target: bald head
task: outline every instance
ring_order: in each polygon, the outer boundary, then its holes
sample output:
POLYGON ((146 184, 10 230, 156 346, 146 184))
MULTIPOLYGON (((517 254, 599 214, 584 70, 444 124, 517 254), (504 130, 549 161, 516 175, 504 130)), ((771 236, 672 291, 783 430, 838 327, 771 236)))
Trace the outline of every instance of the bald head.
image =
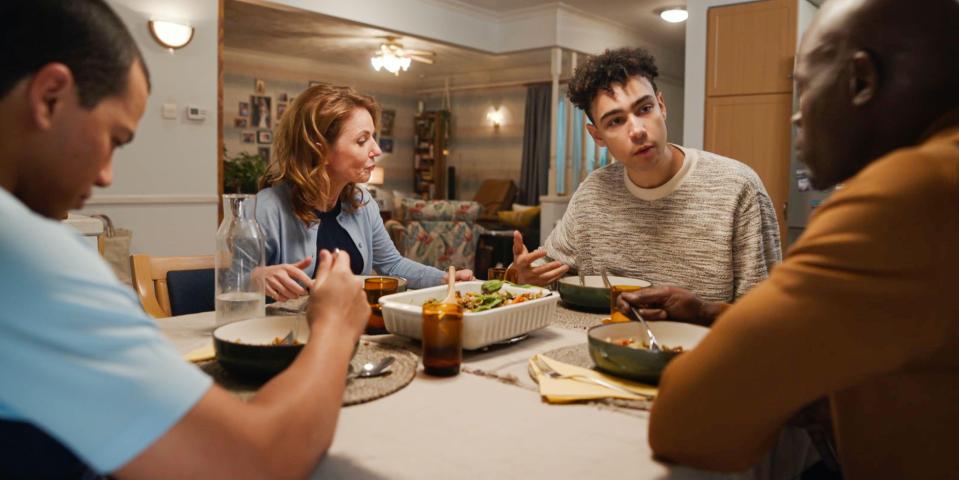
POLYGON ((796 67, 797 87, 800 93, 800 111, 796 119, 800 129, 799 141, 800 157, 812 170, 814 185, 825 187, 849 178, 870 162, 896 148, 916 144, 925 132, 938 118, 959 107, 959 13, 959 0, 829 0, 824 4, 801 42, 796 67))

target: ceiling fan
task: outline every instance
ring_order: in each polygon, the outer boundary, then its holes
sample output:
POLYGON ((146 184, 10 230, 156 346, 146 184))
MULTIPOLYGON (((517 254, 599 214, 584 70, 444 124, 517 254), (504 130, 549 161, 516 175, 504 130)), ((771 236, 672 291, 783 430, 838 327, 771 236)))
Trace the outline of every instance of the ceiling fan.
POLYGON ((412 61, 415 61, 427 64, 434 64, 435 60, 435 53, 427 51, 413 50, 406 49, 397 41, 397 37, 386 36, 386 42, 381 44, 378 49, 371 58, 371 64, 377 72, 383 69, 397 76, 401 70, 406 71, 410 66, 412 61))

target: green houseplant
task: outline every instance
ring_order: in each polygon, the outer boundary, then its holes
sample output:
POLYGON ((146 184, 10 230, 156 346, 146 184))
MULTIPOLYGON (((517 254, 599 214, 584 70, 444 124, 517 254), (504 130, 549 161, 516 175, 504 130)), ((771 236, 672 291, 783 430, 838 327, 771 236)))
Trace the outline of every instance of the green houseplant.
POLYGON ((225 151, 224 172, 224 193, 242 193, 255 194, 258 190, 258 182, 260 178, 265 173, 266 165, 266 161, 258 154, 253 154, 246 152, 240 152, 236 157, 228 157, 225 151))

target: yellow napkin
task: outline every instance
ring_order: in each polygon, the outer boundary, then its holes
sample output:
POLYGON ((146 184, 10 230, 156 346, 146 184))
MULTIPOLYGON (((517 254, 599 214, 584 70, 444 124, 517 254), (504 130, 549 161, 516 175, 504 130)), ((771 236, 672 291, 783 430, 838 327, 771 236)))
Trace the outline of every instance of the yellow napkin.
POLYGON ((638 395, 631 395, 596 384, 576 379, 556 379, 543 374, 533 360, 538 357, 560 374, 569 375, 585 375, 590 377, 597 378, 642 394, 655 396, 659 390, 655 387, 637 382, 620 379, 597 372, 593 370, 564 363, 542 355, 537 355, 529 360, 529 368, 534 374, 539 385, 540 394, 550 403, 567 403, 586 400, 605 398, 617 398, 635 400, 645 399, 638 395))
POLYGON ((215 359, 215 351, 212 342, 204 346, 196 349, 188 353, 184 354, 184 358, 188 361, 195 363, 200 363, 206 361, 215 359))

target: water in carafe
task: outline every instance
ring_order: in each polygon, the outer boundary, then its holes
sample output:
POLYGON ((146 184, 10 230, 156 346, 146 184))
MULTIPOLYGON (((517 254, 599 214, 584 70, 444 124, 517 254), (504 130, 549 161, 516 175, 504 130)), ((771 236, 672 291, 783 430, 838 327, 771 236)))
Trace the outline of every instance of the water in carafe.
POLYGON ((216 326, 265 315, 265 296, 262 272, 265 262, 264 236, 254 217, 256 197, 252 195, 223 195, 224 219, 217 232, 217 252, 215 257, 216 279, 216 294, 215 300, 216 326))

